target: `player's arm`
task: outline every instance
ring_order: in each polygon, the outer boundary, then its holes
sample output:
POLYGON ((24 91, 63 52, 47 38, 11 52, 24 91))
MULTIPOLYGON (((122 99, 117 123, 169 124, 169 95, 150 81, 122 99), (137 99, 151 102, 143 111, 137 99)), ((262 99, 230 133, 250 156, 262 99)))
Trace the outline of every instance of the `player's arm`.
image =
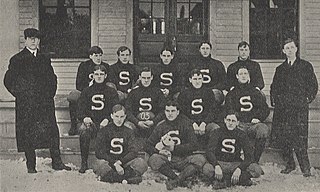
POLYGON ((249 138, 246 133, 242 133, 239 140, 241 145, 240 147, 243 149, 244 154, 244 158, 239 167, 242 170, 246 170, 247 168, 251 163, 253 159, 253 147, 250 142, 249 138))
POLYGON ((109 137, 109 135, 107 131, 107 128, 104 128, 99 130, 96 138, 95 153, 96 157, 99 159, 103 159, 109 162, 110 165, 112 165, 114 164, 116 160, 110 156, 109 150, 107 149, 107 145, 110 145, 110 143, 108 143, 109 137))
POLYGON ((307 102, 310 103, 314 100, 317 94, 318 90, 318 82, 311 63, 307 62, 305 73, 304 72, 307 88, 306 86, 307 94, 307 102))
POLYGON ((259 63, 254 62, 253 64, 255 65, 255 69, 252 75, 254 76, 253 81, 254 79, 253 85, 254 83, 254 86, 259 88, 261 91, 264 87, 265 86, 263 77, 260 65, 259 63))
POLYGON ((136 117, 133 113, 134 110, 132 104, 133 106, 133 102, 134 98, 133 92, 130 92, 127 99, 125 103, 125 107, 127 110, 127 117, 128 121, 129 121, 135 124, 136 125, 138 125, 139 120, 136 117))
POLYGON ((206 154, 208 162, 214 166, 219 165, 218 162, 216 155, 217 150, 220 150, 218 149, 217 149, 219 142, 219 129, 217 129, 215 130, 214 131, 213 130, 209 136, 208 142, 209 140, 206 150, 206 154))
POLYGON ((226 72, 224 64, 220 61, 219 60, 217 64, 218 68, 217 73, 219 81, 213 88, 221 90, 224 90, 226 87, 225 83, 226 79, 226 72))
POLYGON ((187 135, 186 141, 188 141, 187 143, 179 144, 180 145, 175 145, 174 151, 172 153, 176 155, 181 155, 192 154, 192 152, 198 149, 197 138, 193 129, 191 122, 187 124, 186 125, 184 129, 186 129, 187 135))
POLYGON ((123 153, 126 153, 123 157, 119 159, 122 163, 123 165, 134 159, 138 156, 138 149, 135 143, 135 139, 134 134, 132 130, 127 131, 129 132, 125 132, 127 138, 128 144, 128 151, 124 151, 123 153))
POLYGON ((146 151, 150 156, 155 153, 159 153, 159 150, 155 148, 156 143, 159 141, 160 141, 161 137, 159 133, 160 133, 161 125, 160 125, 156 127, 155 128, 152 133, 149 137, 146 143, 146 151))
POLYGON ((268 105, 265 100, 264 96, 259 92, 261 91, 257 91, 254 93, 255 101, 255 105, 256 105, 253 110, 253 119, 257 119, 261 122, 263 122, 268 116, 270 112, 269 106, 268 105))
POLYGON ((91 117, 90 114, 91 113, 87 110, 91 107, 89 107, 90 103, 90 99, 88 98, 87 93, 86 91, 82 91, 79 98, 78 103, 78 119, 82 122, 85 117, 91 117))
POLYGON ((87 78, 89 77, 86 77, 87 72, 87 68, 85 64, 85 62, 81 62, 78 68, 76 79, 76 89, 80 91, 81 91, 88 86, 87 78))

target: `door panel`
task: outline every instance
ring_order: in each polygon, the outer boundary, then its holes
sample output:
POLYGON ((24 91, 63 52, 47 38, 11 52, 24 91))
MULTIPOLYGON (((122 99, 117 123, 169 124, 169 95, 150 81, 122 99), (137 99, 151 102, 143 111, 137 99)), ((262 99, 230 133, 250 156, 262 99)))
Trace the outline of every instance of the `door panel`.
POLYGON ((152 64, 159 63, 160 59, 159 56, 160 52, 164 45, 172 47, 176 52, 176 57, 178 57, 181 62, 187 61, 191 57, 198 54, 198 45, 200 41, 208 39, 208 0, 136 0, 134 4, 135 25, 134 40, 134 44, 135 52, 134 57, 135 63, 143 65, 147 63, 152 64))

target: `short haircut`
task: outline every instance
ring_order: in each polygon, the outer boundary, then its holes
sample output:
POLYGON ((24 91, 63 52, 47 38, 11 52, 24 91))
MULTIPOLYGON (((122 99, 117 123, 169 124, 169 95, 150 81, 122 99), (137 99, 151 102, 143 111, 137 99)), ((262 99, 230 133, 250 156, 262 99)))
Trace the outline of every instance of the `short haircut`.
POLYGON ((245 41, 241 41, 238 45, 238 51, 239 49, 239 48, 244 46, 245 49, 248 45, 249 50, 250 48, 250 47, 249 43, 245 41))
POLYGON ((167 101, 165 106, 169 106, 167 107, 171 106, 176 107, 178 111, 180 108, 180 106, 178 102, 173 100, 169 100, 167 101))
POLYGON ((284 46, 289 43, 294 42, 294 44, 298 47, 297 41, 295 39, 291 38, 286 38, 283 43, 282 47, 284 50, 284 46))
POLYGON ((172 48, 168 47, 164 47, 163 49, 162 47, 160 54, 161 54, 165 51, 169 51, 173 56, 174 54, 174 52, 172 48))
POLYGON ((101 70, 102 71, 106 73, 104 74, 107 74, 107 70, 105 66, 100 64, 101 65, 95 65, 93 71, 101 70))
POLYGON ((117 104, 113 106, 112 109, 112 113, 115 113, 119 111, 123 110, 126 115, 126 109, 123 105, 119 104, 117 104))
POLYGON ((98 46, 93 46, 89 49, 88 53, 89 55, 98 54, 103 54, 103 53, 102 49, 98 46))
POLYGON ((200 42, 199 46, 199 50, 201 46, 205 44, 207 44, 211 47, 209 48, 212 49, 212 44, 208 41, 204 41, 200 42))
POLYGON ((40 38, 41 35, 39 30, 34 28, 28 28, 24 30, 24 38, 27 39, 28 37, 31 38, 33 37, 41 39, 40 38))
POLYGON ((225 119, 228 115, 235 115, 238 121, 239 121, 239 113, 232 109, 231 109, 227 110, 227 111, 225 115, 225 119))
POLYGON ((151 72, 151 75, 153 75, 152 69, 149 67, 143 67, 140 72, 140 76, 142 72, 151 72))
POLYGON ((122 52, 128 50, 130 55, 131 55, 131 51, 130 48, 129 48, 126 46, 120 46, 117 51, 117 55, 120 56, 120 52, 122 52))
POLYGON ((250 76, 250 73, 247 67, 245 66, 240 66, 238 70, 237 69, 237 74, 238 74, 240 69, 246 69, 248 72, 250 76))
POLYGON ((195 75, 202 75, 203 77, 203 75, 199 69, 195 69, 191 70, 189 74, 189 78, 191 78, 195 75))

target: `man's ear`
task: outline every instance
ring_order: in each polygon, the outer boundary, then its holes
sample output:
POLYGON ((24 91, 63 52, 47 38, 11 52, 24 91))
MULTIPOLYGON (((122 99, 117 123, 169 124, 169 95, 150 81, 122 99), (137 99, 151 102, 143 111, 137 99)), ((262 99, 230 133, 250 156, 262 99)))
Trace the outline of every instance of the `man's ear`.
POLYGON ((239 75, 237 74, 236 73, 236 78, 239 79, 239 75))
POLYGON ((189 82, 192 83, 192 78, 189 78, 189 82))
POLYGON ((110 116, 113 120, 113 113, 111 113, 110 116))
POLYGON ((282 49, 282 51, 285 55, 285 49, 282 49))

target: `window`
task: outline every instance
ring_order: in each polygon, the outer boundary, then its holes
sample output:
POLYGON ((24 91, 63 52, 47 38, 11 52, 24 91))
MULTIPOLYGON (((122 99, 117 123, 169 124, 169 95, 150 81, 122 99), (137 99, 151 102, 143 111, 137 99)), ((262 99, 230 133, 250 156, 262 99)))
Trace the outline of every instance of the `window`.
POLYGON ((299 21, 298 12, 298 0, 250 0, 249 23, 250 37, 251 53, 251 57, 255 59, 280 59, 284 57, 282 50, 282 43, 284 39, 288 37, 298 38, 298 19, 299 21))
POLYGON ((40 0, 39 4, 40 8, 39 14, 40 16, 39 22, 42 35, 40 47, 43 52, 48 53, 54 58, 78 58, 87 57, 87 52, 91 45, 91 12, 90 14, 91 0, 40 0))

